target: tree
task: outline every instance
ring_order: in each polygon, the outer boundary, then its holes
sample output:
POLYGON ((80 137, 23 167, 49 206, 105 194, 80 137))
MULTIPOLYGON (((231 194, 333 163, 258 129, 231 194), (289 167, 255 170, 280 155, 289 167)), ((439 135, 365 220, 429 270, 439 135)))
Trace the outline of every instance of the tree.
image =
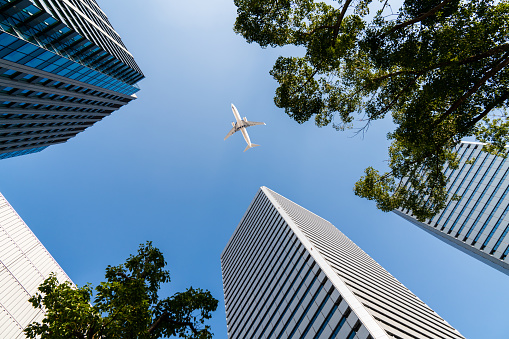
POLYGON ((509 138, 509 124, 506 110, 509 105, 509 0, 404 0, 399 12, 393 13, 390 0, 338 0, 336 6, 310 0, 235 0, 238 16, 233 29, 250 43, 255 42, 263 47, 291 45, 302 46, 305 56, 279 57, 270 73, 279 84, 275 94, 274 103, 300 124, 313 118, 319 127, 330 125, 339 130, 355 127, 359 119, 363 125, 357 132, 364 133, 375 120, 391 115, 396 127, 387 137, 392 141, 388 154, 389 171, 382 174, 370 166, 354 188, 356 195, 375 201, 381 210, 390 211, 399 207, 410 209, 420 221, 436 214, 444 207, 448 197, 445 187, 448 179, 443 175, 445 166, 458 167, 456 147, 463 137, 474 137, 487 144, 485 149, 494 154, 505 154, 504 148, 509 138))
POLYGON ((156 338, 174 336, 185 338, 207 339, 212 337, 209 326, 199 329, 217 308, 218 301, 207 291, 190 287, 184 292, 175 293, 173 296, 159 300, 158 291, 161 285, 170 281, 169 271, 164 269, 166 263, 160 250, 152 246, 151 241, 141 245, 137 255, 131 255, 124 264, 107 267, 105 277, 107 281, 101 283, 95 288, 96 294, 92 304, 93 291, 90 284, 77 288, 69 282, 59 283, 52 273, 39 287, 39 292, 29 300, 35 308, 44 309, 46 315, 41 323, 34 322, 25 329, 26 338, 56 339, 61 338, 81 338, 85 339, 114 338, 156 338))

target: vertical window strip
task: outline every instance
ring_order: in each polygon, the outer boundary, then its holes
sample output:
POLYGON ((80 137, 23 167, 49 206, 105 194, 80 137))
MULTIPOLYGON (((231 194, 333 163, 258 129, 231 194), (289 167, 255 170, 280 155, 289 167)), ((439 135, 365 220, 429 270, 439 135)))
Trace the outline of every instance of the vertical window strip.
POLYGON ((326 304, 330 299, 331 294, 332 290, 326 294, 326 296, 312 318, 301 337, 305 337, 313 325, 316 320, 316 319, 323 309, 326 304))
MULTIPOLYGON (((237 328, 233 332, 237 332, 238 326, 244 327, 246 323, 242 320, 247 316, 247 309, 242 306, 248 304, 252 305, 256 300, 259 304, 261 296, 268 291, 262 289, 266 286, 266 282, 270 275, 267 271, 274 260, 281 259, 281 257, 269 250, 265 252, 271 253, 271 258, 258 260, 258 264, 255 271, 248 274, 241 284, 242 289, 237 293, 235 299, 230 303, 233 308, 231 327, 237 328), (262 282, 256 279, 263 279, 262 282)), ((288 252, 281 261, 284 262, 288 256, 288 252)), ((280 239, 288 235, 284 233, 285 234, 280 235, 280 239)), ((285 248, 292 241, 286 241, 285 248)))
MULTIPOLYGON (((278 215, 275 211, 272 215, 268 216, 269 220, 262 220, 262 224, 267 224, 262 234, 256 234, 255 237, 259 239, 264 238, 269 241, 262 242, 260 247, 250 247, 250 257, 253 258, 247 261, 249 262, 253 260, 258 263, 255 265, 249 265, 249 269, 244 270, 241 277, 239 279, 241 282, 239 287, 236 292, 237 297, 233 299, 232 304, 234 310, 232 315, 236 322, 241 318, 234 316, 239 309, 236 305, 250 299, 252 294, 247 292, 253 284, 251 280, 255 280, 264 275, 258 273, 268 261, 267 256, 275 256, 271 249, 275 248, 278 243, 284 238, 285 232, 283 228, 279 227, 283 221, 276 218, 278 215)), ((236 324, 232 322, 230 325, 235 326, 236 324)), ((261 242, 254 240, 255 244, 261 242)), ((288 239, 287 243, 291 241, 288 239)), ((244 265, 240 267, 245 267, 244 265)))
POLYGON ((282 253, 290 246, 288 251, 283 259, 284 260, 276 260, 280 258, 277 255, 273 256, 268 266, 270 266, 274 260, 274 268, 268 273, 266 272, 264 281, 256 286, 259 290, 253 289, 257 295, 264 294, 269 294, 262 298, 257 300, 255 305, 251 305, 251 309, 254 311, 258 310, 255 315, 246 313, 240 317, 242 325, 238 333, 241 333, 249 322, 249 326, 246 332, 247 334, 255 322, 255 320, 249 321, 242 321, 243 317, 249 316, 253 319, 259 319, 259 314, 270 298, 274 290, 274 289, 267 290, 272 284, 275 278, 280 276, 275 285, 276 287, 283 276, 283 272, 287 270, 288 266, 299 252, 294 249, 293 254, 289 260, 287 260, 291 251, 295 246, 297 239, 293 239, 293 241, 287 241, 282 253), (276 263, 280 263, 276 270, 276 263), (263 301, 263 303, 261 307, 258 305, 263 301))
MULTIPOLYGON (((469 228, 469 229, 463 239, 463 241, 467 241, 471 233, 474 229, 480 219, 481 215, 482 214, 479 214, 469 228)), ((480 198, 479 198, 476 203, 474 207, 470 212, 466 220, 468 220, 468 219, 475 209, 480 200, 480 198)), ((457 233, 457 236, 459 236, 461 232, 466 225, 468 223, 464 222, 460 228, 457 233)), ((481 231, 483 231, 486 225, 487 225, 486 222, 483 226, 481 231)), ((483 210, 484 210, 487 205, 488 204, 485 204, 483 210)), ((473 243, 475 244, 476 239, 473 243)), ((470 197, 469 201, 472 198, 470 197)), ((486 173, 483 175, 486 175, 487 171, 486 173)))
MULTIPOLYGON (((505 158, 497 168, 494 174, 490 175, 490 179, 484 188, 480 196, 476 200, 475 204, 470 210, 464 222, 458 231, 456 237, 460 234, 464 227, 467 223, 471 216, 476 210, 481 200, 484 196, 486 192, 491 186, 492 182, 505 162, 505 158)), ((465 237, 464 241, 467 239, 473 229, 493 198, 500 185, 504 181, 501 179, 494 192, 491 194, 487 203, 485 203, 481 211, 477 216, 468 231, 465 237)), ((470 196, 467 202, 463 208, 461 213, 456 220, 453 226, 449 231, 448 234, 453 230, 454 226, 459 219, 461 215, 468 205, 487 175, 491 168, 494 162, 497 158, 495 157, 493 161, 490 164, 487 170, 483 174, 481 179, 477 185, 474 191, 470 196)), ((486 224, 486 222, 483 226, 483 230, 486 224)))
POLYGON ((347 338, 348 339, 353 339, 360 328, 360 321, 358 320, 352 329, 350 333, 347 338))
MULTIPOLYGON (((252 225, 256 222, 264 221, 267 216, 274 212, 270 211, 269 201, 262 195, 257 205, 253 206, 252 213, 243 221, 242 228, 243 232, 237 236, 238 241, 230 245, 234 246, 232 252, 233 257, 230 264, 232 268, 237 267, 242 267, 252 260, 254 254, 252 253, 251 244, 254 244, 253 239, 260 236, 258 231, 260 230, 252 225), (243 255, 236 255, 240 252, 243 255), (251 249, 251 251, 246 251, 246 249, 251 249)), ((230 282, 225 283, 226 288, 231 284, 243 277, 238 276, 232 277, 230 282)), ((262 236, 268 231, 264 227, 262 236)), ((254 248, 255 251, 258 248, 254 248)))
MULTIPOLYGON (((484 223, 481 229, 476 236, 472 244, 473 246, 479 239, 479 238, 493 217, 495 213, 504 199, 507 194, 509 189, 509 185, 508 185, 499 199, 497 203, 490 213, 488 219, 484 223)), ((481 247, 481 250, 483 250, 491 239, 491 238, 505 216, 508 210, 506 206, 504 211, 490 232, 488 236, 481 247)), ((484 212, 489 205, 492 199, 498 190, 501 185, 501 183, 505 181, 506 177, 509 172, 509 167, 505 173, 503 177, 491 195, 490 198, 483 207, 476 219, 476 223, 479 217, 484 214, 484 212)))
POLYGON ((228 290, 229 285, 235 281, 234 275, 229 273, 238 265, 241 265, 242 261, 245 260, 244 256, 245 248, 249 247, 248 242, 252 237, 255 231, 255 227, 250 227, 251 225, 250 221, 259 217, 258 209, 262 209, 265 202, 261 193, 250 210, 250 212, 238 227, 238 232, 234 235, 235 237, 228 246, 228 250, 223 257, 225 263, 223 271, 224 289, 228 290), (244 253, 241 256, 237 255, 238 252, 244 253))
MULTIPOLYGON (((504 230, 502 234, 491 251, 490 252, 491 255, 493 255, 496 251, 498 248, 500 244, 507 234, 507 233, 509 230, 509 223, 504 230)), ((507 207, 506 210, 507 212, 507 207)), ((509 208, 509 205, 508 206, 509 208)))
MULTIPOLYGON (((480 156, 476 156, 473 164, 469 165, 468 164, 469 168, 455 192, 451 197, 459 192, 459 190, 462 186, 464 181, 469 174, 472 169, 473 168, 474 168, 476 163, 480 156)), ((449 196, 456 182, 463 172, 463 171, 467 166, 464 162, 459 172, 450 187, 448 192, 449 196)), ((445 213, 449 208, 449 207, 452 203, 456 202, 455 209, 458 204, 458 201, 454 201, 450 198, 449 201, 445 209, 444 209, 436 223, 438 225, 443 217, 446 213, 445 213)), ((468 159, 471 159, 475 149, 473 148, 471 152, 469 154, 468 159)), ((452 210, 449 216, 454 212, 452 210)), ((444 223, 447 224, 447 221, 444 223)))
MULTIPOLYGON (((296 281, 299 280, 300 274, 307 265, 307 260, 306 260, 296 276, 294 278, 291 284, 286 291, 282 299, 280 300, 286 300, 289 293, 292 289, 296 281)), ((304 282, 308 277, 310 273, 311 273, 315 263, 314 264, 314 260, 312 264, 308 269, 305 276, 301 281, 295 293, 292 297, 291 301, 288 303, 287 307, 291 302, 302 286, 304 282)), ((270 324, 271 324, 274 317, 277 313, 281 305, 280 302, 277 306, 268 322, 266 324, 262 332, 259 337, 261 338, 270 324)), ((279 318, 277 322, 272 329, 268 336, 270 338, 280 321, 286 310, 285 310, 279 318)))
MULTIPOLYGON (((267 312, 260 314, 265 308, 268 301, 271 300, 271 303, 268 309, 271 309, 275 301, 288 281, 290 273, 286 275, 284 282, 280 286, 280 282, 285 275, 285 273, 288 269, 292 270, 291 264, 296 255, 300 252, 297 248, 294 252, 292 258, 288 262, 288 264, 284 267, 281 265, 278 269, 277 275, 274 275, 271 282, 269 282, 268 286, 271 286, 274 278, 278 275, 278 279, 274 285, 276 287, 281 286, 279 289, 275 288, 271 289, 267 298, 264 298, 263 304, 259 307, 257 304, 255 308, 259 311, 255 314, 252 314, 252 318, 258 321, 250 321, 249 326, 245 332, 247 336, 256 322, 258 322, 258 324, 254 331, 254 334, 258 330, 266 316, 267 312), (276 294, 272 299, 272 294, 277 290, 276 294)), ((305 261, 297 274, 297 277, 305 266, 305 261)), ((305 252, 301 252, 297 262, 301 260, 304 253, 305 252)), ((242 335, 243 327, 240 331, 242 335)))
POLYGON ((340 303, 342 302, 343 298, 340 296, 338 300, 334 303, 334 305, 330 311, 329 312, 324 321, 315 335, 313 339, 318 339, 321 335, 326 327, 328 325, 331 318, 338 308, 340 303))
MULTIPOLYGON (((507 214, 509 210, 509 204, 504 210, 502 214, 497 221, 497 222, 492 229, 483 243, 480 249, 483 250, 488 244, 494 234, 507 214)), ((487 224, 490 219, 491 221, 492 216, 495 211, 495 208, 491 213, 489 218, 485 223, 485 225, 487 224)), ((475 240, 472 245, 475 245, 475 240)), ((475 238, 477 239, 480 234, 475 238)), ((504 198, 506 194, 505 192, 504 196, 504 198)), ((485 226, 483 226, 483 230, 484 228, 485 226)))
POLYGON ((501 256, 500 259, 503 260, 506 258, 509 252, 509 244, 506 249, 501 256))
MULTIPOLYGON (((456 201, 454 206, 452 210, 448 216, 441 229, 442 231, 446 227, 450 219, 453 215, 456 209, 460 204, 465 196, 474 180, 479 173, 484 163, 488 157, 488 154, 486 154, 482 162, 475 172, 473 176, 469 181, 466 188, 465 188, 460 200, 456 201)), ((463 179, 461 183, 455 193, 456 194, 458 193, 469 174, 471 169, 474 167, 475 163, 474 163, 469 170, 463 179)), ((453 230, 457 221, 458 221, 462 214, 467 204, 465 204, 455 221, 451 228, 453 230)), ((472 193, 469 198, 470 200, 473 194, 472 193)), ((476 157, 476 160, 480 157, 476 157)), ((465 225, 463 223, 462 227, 465 225)))
MULTIPOLYGON (((224 252, 222 257, 223 261, 228 262, 230 257, 235 255, 236 251, 235 250, 235 245, 244 237, 240 236, 246 231, 246 219, 250 217, 252 213, 252 209, 250 209, 248 214, 241 223, 238 227, 238 231, 234 235, 232 239, 228 245, 228 248, 224 252)), ((260 200, 262 200, 262 194, 260 190, 254 199, 251 206, 254 207, 258 205, 260 200)))
MULTIPOLYGON (((445 171, 444 170, 444 175, 445 177, 446 175, 447 177, 446 181, 448 183, 450 179, 455 172, 457 168, 456 169, 452 169, 447 163, 447 167, 445 171), (450 169, 451 171, 448 176, 447 176, 448 171, 449 172, 450 169)), ((464 145, 462 144, 461 144, 457 147, 456 152, 460 153, 461 151, 461 155, 459 160, 458 162, 460 165, 463 158, 466 153, 466 148, 462 147, 464 145)), ((426 199, 425 207, 427 205, 429 200, 429 195, 426 199)), ((432 221, 434 217, 433 217, 428 221, 430 222, 432 221)), ((450 190, 452 186, 452 185, 447 189, 450 190)))
POLYGON ((350 315, 351 311, 352 310, 348 307, 345 312, 341 318, 339 322, 336 326, 334 330, 330 336, 329 339, 334 339, 338 336, 337 335, 346 321, 347 317, 350 315))
MULTIPOLYGON (((306 316, 309 311, 311 307, 322 290, 323 288, 323 282, 319 287, 317 291, 315 293, 312 299, 309 303, 297 322, 289 336, 288 339, 291 339, 306 316)), ((301 336, 301 338, 304 338, 315 320, 318 315, 323 307, 325 303, 328 299, 329 296, 328 293, 322 302, 319 308, 315 313, 311 320, 308 324, 304 332, 301 336)))
MULTIPOLYGON (((305 280, 302 280, 302 281, 298 288, 287 305, 284 311, 283 311, 274 328, 275 329, 284 315, 289 310, 291 306, 293 301, 298 294, 305 280)), ((301 304, 305 297, 298 300, 298 302, 290 316, 289 319, 292 319, 299 308, 301 304)), ((312 280, 308 287, 306 289, 304 293, 304 297, 307 295, 317 279, 317 275, 314 275, 312 280)), ((288 321, 284 324, 283 329, 282 329, 276 339, 280 339, 285 332, 287 327, 290 323, 290 321, 288 321)), ((270 333, 268 337, 271 337, 270 333)))

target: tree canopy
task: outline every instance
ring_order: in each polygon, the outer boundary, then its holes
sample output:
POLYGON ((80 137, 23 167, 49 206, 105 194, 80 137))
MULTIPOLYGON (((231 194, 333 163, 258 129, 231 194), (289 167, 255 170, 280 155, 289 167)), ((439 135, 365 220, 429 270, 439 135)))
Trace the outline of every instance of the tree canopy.
POLYGON ((448 198, 444 173, 445 166, 458 167, 456 147, 462 138, 473 137, 487 144, 486 150, 494 154, 505 154, 504 148, 509 138, 509 124, 506 110, 509 105, 509 0, 503 0, 407 0, 401 1, 379 0, 342 0, 323 2, 308 0, 235 0, 238 15, 233 29, 250 43, 257 42, 261 47, 292 45, 303 47, 303 56, 279 57, 270 73, 279 84, 275 94, 274 103, 300 124, 313 118, 317 126, 331 125, 338 130, 356 127, 363 134, 373 121, 391 116, 396 126, 387 136, 392 142, 388 152, 389 171, 382 173, 372 167, 367 168, 364 175, 356 184, 354 190, 357 195, 375 201, 381 210, 390 211, 398 207, 410 209, 420 221, 433 216, 443 208, 448 198), (392 8, 393 4, 401 4, 400 9, 392 8))
POLYGON ((209 325, 204 325, 206 319, 211 319, 211 312, 216 310, 218 302, 209 292, 190 287, 184 292, 179 292, 165 299, 159 299, 158 292, 162 284, 170 281, 169 271, 164 269, 166 263, 160 250, 152 246, 151 241, 141 245, 137 255, 131 255, 124 264, 106 267, 105 282, 101 282, 95 289, 95 295, 90 284, 78 288, 69 282, 59 284, 54 274, 50 276, 38 287, 40 292, 29 300, 35 308, 44 309, 46 314, 41 323, 34 322, 25 329, 26 338, 57 339, 81 338, 86 339, 113 338, 155 338, 177 336, 182 338, 205 339, 212 338, 209 325))

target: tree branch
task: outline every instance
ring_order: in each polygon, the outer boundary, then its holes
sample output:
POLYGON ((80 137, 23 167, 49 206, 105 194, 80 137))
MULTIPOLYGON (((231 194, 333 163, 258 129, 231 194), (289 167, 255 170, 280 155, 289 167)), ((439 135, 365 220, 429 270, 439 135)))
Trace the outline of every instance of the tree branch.
POLYGON ((333 44, 335 45, 337 39, 336 39, 339 33, 339 29, 343 20, 347 10, 352 0, 347 0, 343 6, 342 10, 338 18, 334 27, 333 34, 333 44))
POLYGON ((290 93, 290 96, 292 96, 296 93, 302 90, 311 80, 317 73, 318 71, 318 69, 315 69, 315 70, 307 79, 305 83, 304 83, 296 89, 290 93))
POLYGON ((170 319, 169 318, 169 313, 167 312, 163 312, 159 317, 151 326, 148 330, 149 335, 150 334, 166 319, 169 323, 182 327, 182 326, 186 327, 186 326, 190 328, 193 333, 193 334, 197 335, 200 331, 197 330, 192 322, 181 322, 170 319))
POLYGON ((445 0, 427 12, 422 14, 416 18, 412 19, 396 25, 392 27, 389 31, 383 34, 382 37, 391 33, 396 30, 403 28, 410 25, 421 21, 428 17, 433 15, 439 10, 453 0, 445 0))
POLYGON ((164 317, 168 317, 168 312, 163 312, 156 321, 152 324, 148 330, 148 332, 149 334, 153 332, 160 324, 163 321, 164 317))
POLYGON ((422 74, 424 74, 424 72, 419 72, 396 96, 386 107, 382 109, 382 111, 378 114, 382 114, 382 115, 388 112, 406 90, 415 83, 422 74))
POLYGON ((509 64, 509 52, 506 52, 502 58, 501 57, 502 61, 495 66, 488 72, 469 90, 460 98, 444 113, 438 118, 434 125, 437 126, 446 119, 445 118, 451 114, 463 103, 481 87, 485 83, 497 73, 509 64))
POLYGON ((509 91, 506 91, 503 95, 486 106, 485 110, 478 116, 474 119, 469 122, 466 127, 468 129, 474 126, 478 122, 482 119, 494 108, 498 105, 503 103, 505 100, 509 99, 509 91))
POLYGON ((480 60, 497 54, 502 52, 509 51, 509 44, 504 44, 495 47, 484 52, 479 54, 474 55, 458 61, 448 61, 444 62, 428 67, 421 71, 409 70, 405 70, 387 74, 370 80, 373 81, 371 82, 382 80, 403 74, 417 74, 427 72, 439 68, 446 66, 453 65, 462 65, 480 60))

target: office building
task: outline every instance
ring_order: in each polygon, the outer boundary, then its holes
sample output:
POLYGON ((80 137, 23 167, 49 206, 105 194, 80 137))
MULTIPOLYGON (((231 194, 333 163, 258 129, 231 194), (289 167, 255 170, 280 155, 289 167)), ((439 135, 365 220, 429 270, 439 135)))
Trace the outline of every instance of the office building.
POLYGON ((38 152, 51 145, 65 142, 136 98, 135 94, 140 88, 135 84, 143 78, 143 74, 102 11, 94 0, 0 0, 0 159, 38 152))
POLYGON ((221 255, 221 261, 228 333, 229 339, 296 338, 322 339, 345 338, 351 339, 410 338, 464 338, 461 334, 453 328, 330 223, 269 189, 263 186, 256 195, 221 255))
POLYGON ((0 193, 0 337, 12 339, 25 338, 23 331, 26 326, 35 321, 41 322, 45 314, 39 309, 34 309, 28 299, 36 293, 38 287, 53 271, 60 282, 71 281, 62 269, 7 201, 0 193))
POLYGON ((482 151, 482 144, 474 142, 462 142, 458 148, 459 162, 458 169, 448 168, 444 172, 449 181, 447 187, 449 198, 445 208, 433 218, 420 222, 412 216, 411 211, 405 210, 395 210, 395 213, 410 221, 438 238, 499 270, 509 275, 509 238, 508 234, 509 228, 509 198, 507 194, 509 190, 509 159, 492 155, 482 151), (455 196, 459 196, 459 200, 451 199, 455 196))

